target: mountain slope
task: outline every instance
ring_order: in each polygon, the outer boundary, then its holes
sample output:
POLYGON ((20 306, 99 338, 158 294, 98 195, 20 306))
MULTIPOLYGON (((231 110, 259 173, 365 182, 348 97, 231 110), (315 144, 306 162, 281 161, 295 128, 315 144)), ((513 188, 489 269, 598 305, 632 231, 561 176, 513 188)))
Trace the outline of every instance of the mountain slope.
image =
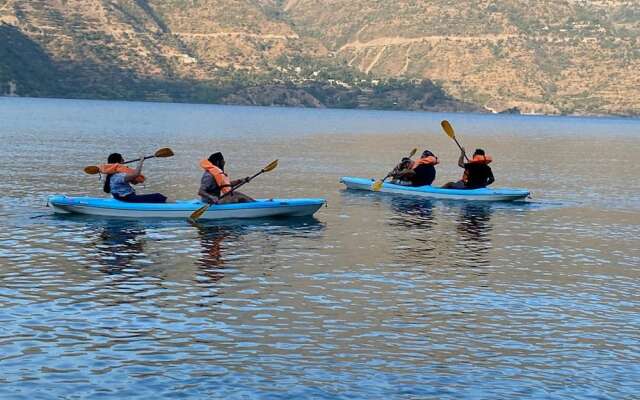
POLYGON ((7 91, 9 80, 17 84, 19 94, 138 99, 343 107, 374 107, 419 109, 480 110, 470 103, 498 111, 514 107, 533 113, 640 115, 640 4, 635 1, 578 1, 476 0, 457 2, 446 0, 401 0, 393 2, 357 0, 0 0, 0 56, 0 93, 7 91), (19 34, 22 45, 39 52, 28 75, 29 57, 10 48, 19 34), (416 89, 426 90, 416 98, 416 89))
POLYGON ((446 89, 455 95, 499 110, 515 106, 530 112, 640 114, 640 78, 636 72, 640 67, 640 3, 633 1, 488 1, 482 0, 455 2, 447 1, 417 1, 377 2, 361 0, 319 2, 312 0, 298 0, 284 5, 291 18, 304 34, 317 38, 342 59, 361 70, 383 76, 427 77, 441 81, 446 89))

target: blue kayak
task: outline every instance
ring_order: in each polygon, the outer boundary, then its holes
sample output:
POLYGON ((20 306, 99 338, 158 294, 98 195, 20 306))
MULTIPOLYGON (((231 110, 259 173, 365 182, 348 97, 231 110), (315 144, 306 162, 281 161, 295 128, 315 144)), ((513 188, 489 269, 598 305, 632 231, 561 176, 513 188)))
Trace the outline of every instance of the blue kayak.
MULTIPOLYGON (((48 205, 57 213, 66 213, 125 218, 187 218, 196 210, 204 205, 200 200, 188 200, 164 203, 129 203, 110 198, 70 197, 62 195, 55 195, 48 198, 48 205)), ((259 199, 254 202, 239 203, 218 205, 213 205, 199 218, 212 220, 221 219, 311 216, 327 202, 323 199, 317 198, 311 199, 259 199)))
MULTIPOLYGON (((431 186, 411 187, 384 182, 380 191, 381 192, 440 199, 466 200, 469 201, 511 201, 524 199, 530 195, 529 191, 525 189, 500 188, 496 189, 491 188, 469 189, 447 189, 431 186)), ((348 189, 374 191, 372 186, 375 180, 371 179, 352 177, 342 177, 340 182, 346 185, 348 189)))

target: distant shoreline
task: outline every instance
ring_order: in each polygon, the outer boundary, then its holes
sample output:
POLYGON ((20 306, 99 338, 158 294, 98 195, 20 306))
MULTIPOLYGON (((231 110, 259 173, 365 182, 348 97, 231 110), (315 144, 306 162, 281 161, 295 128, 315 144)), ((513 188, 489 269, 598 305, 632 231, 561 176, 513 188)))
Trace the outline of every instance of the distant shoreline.
POLYGON ((220 103, 190 101, 160 100, 121 99, 99 98, 57 97, 12 96, 4 95, 0 95, 0 99, 16 99, 49 100, 86 101, 99 102, 116 102, 137 103, 160 104, 201 105, 206 105, 232 107, 244 107, 294 109, 327 110, 367 111, 390 112, 434 113, 457 114, 455 113, 486 115, 505 117, 533 117, 586 118, 640 120, 640 115, 598 114, 554 114, 532 113, 521 112, 516 114, 512 113, 495 112, 485 109, 487 111, 450 111, 403 109, 398 109, 346 107, 319 107, 276 105, 263 105, 220 103))

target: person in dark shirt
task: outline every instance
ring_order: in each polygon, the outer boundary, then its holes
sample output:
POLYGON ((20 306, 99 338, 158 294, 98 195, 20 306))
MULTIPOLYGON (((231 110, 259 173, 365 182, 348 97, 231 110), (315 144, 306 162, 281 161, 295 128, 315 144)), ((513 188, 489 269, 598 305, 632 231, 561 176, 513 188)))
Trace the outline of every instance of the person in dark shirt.
POLYGON ((443 188, 456 189, 472 189, 483 188, 491 184, 495 181, 492 171, 488 164, 492 162, 492 158, 486 155, 485 151, 482 149, 476 149, 471 160, 465 163, 466 154, 463 147, 457 164, 464 169, 464 173, 462 179, 456 182, 450 182, 444 185, 443 188))
POLYGON ((201 198, 201 202, 207 202, 213 204, 242 203, 255 201, 254 199, 238 191, 232 189, 235 187, 250 180, 249 177, 232 181, 228 177, 224 170, 226 163, 222 154, 218 152, 210 155, 208 159, 200 161, 200 167, 204 169, 198 194, 201 198))
POLYGON ((403 159, 400 164, 392 174, 395 183, 407 186, 424 186, 431 185, 435 179, 436 175, 435 165, 439 162, 437 157, 433 153, 426 149, 422 154, 421 158, 415 161, 411 161, 410 159, 403 159))

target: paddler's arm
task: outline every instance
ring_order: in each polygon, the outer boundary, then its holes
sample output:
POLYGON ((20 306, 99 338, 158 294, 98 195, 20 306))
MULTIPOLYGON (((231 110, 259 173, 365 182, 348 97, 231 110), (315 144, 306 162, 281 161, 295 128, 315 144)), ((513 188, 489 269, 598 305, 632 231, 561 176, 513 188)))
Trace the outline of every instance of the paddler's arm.
POLYGON ((201 180, 201 184, 198 191, 198 195, 205 199, 208 199, 210 204, 217 204, 219 200, 215 195, 211 194, 206 190, 215 185, 215 181, 211 175, 205 172, 201 180))
POLYGON ((144 155, 140 155, 140 160, 136 169, 133 173, 128 174, 124 177, 124 181, 128 183, 130 183, 139 176, 141 175, 141 173, 144 161, 144 155))
POLYGON ((406 169, 399 171, 395 174, 394 173, 394 178, 404 180, 409 179, 415 175, 415 171, 412 169, 406 169))
POLYGON ((463 146, 461 149, 461 153, 458 162, 458 166, 462 168, 465 168, 464 162, 465 160, 465 150, 463 146))
POLYGON ((238 185, 249 181, 250 179, 249 177, 245 177, 245 178, 235 180, 230 182, 231 186, 234 187, 238 185))
POLYGON ((415 172, 410 168, 411 164, 411 160, 407 158, 403 158, 403 160, 389 173, 387 177, 392 177, 400 180, 403 176, 412 176, 415 172))
POLYGON ((217 204, 219 199, 215 196, 208 193, 201 188, 203 187, 201 187, 198 192, 198 195, 202 197, 203 198, 209 199, 209 202, 212 204, 217 204))
POLYGON ((491 169, 489 167, 488 172, 487 186, 488 186, 495 182, 495 178, 494 177, 491 169))

